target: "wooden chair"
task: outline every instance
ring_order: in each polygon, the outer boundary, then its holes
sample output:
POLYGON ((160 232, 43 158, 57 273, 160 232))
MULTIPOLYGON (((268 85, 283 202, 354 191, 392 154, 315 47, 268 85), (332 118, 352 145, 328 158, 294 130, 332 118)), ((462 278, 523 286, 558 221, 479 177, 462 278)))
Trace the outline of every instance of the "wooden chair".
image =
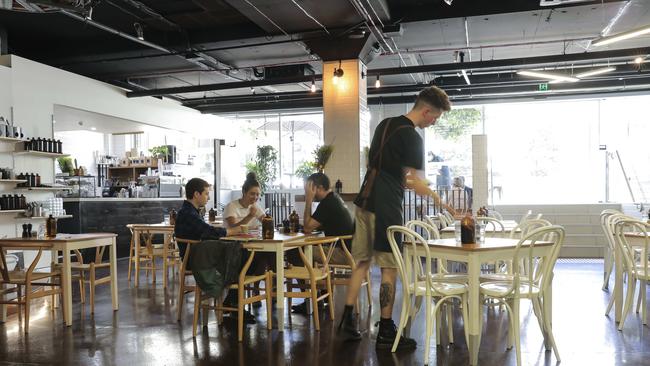
MULTIPOLYGON (((135 253, 135 232, 134 227, 138 225, 132 224, 128 224, 127 227, 131 231, 131 236, 129 254, 128 277, 128 281, 131 282, 132 271, 134 268, 134 263, 136 262, 135 253)), ((142 234, 138 232, 141 236, 139 252, 141 253, 146 250, 146 245, 141 245, 147 241, 142 234)), ((140 256, 139 260, 141 264, 149 259, 140 256)))
MULTIPOLYGON (((260 248, 250 244, 244 244, 243 247, 249 250, 250 254, 248 259, 240 272, 237 283, 223 289, 225 294, 230 289, 236 289, 238 293, 238 304, 237 308, 224 306, 221 303, 222 299, 213 299, 213 305, 205 304, 203 300, 208 300, 198 286, 195 286, 195 296, 193 320, 193 337, 197 336, 198 319, 202 309, 203 310, 202 319, 204 328, 207 324, 208 315, 205 310, 215 310, 219 324, 222 322, 222 311, 237 312, 238 316, 238 340, 240 343, 243 339, 244 306, 265 300, 267 312, 267 329, 272 330, 272 283, 273 273, 269 271, 262 275, 257 275, 247 276, 246 273, 252 264, 256 251, 260 248), (253 288, 263 290, 257 295, 246 297, 246 291, 250 293, 253 288), (265 282, 265 288, 258 287, 261 281, 265 282)), ((187 257, 188 251, 185 252, 187 257)))
POLYGON ((199 240, 195 240, 180 238, 176 237, 176 243, 180 246, 181 243, 186 245, 185 251, 179 274, 179 278, 180 284, 179 289, 179 293, 177 305, 177 321, 181 321, 183 304, 185 300, 185 296, 190 293, 193 293, 196 289, 196 284, 186 284, 186 276, 192 278, 192 271, 187 269, 187 266, 190 254, 191 245, 201 242, 199 240))
POLYGON ((74 250, 77 262, 71 264, 71 269, 78 273, 78 279, 80 286, 81 303, 85 303, 85 284, 89 284, 90 293, 91 313, 94 314, 95 296, 95 289, 97 285, 105 284, 111 282, 110 272, 106 277, 97 278, 97 269, 106 268, 110 268, 110 263, 103 261, 104 254, 106 246, 101 247, 97 247, 95 251, 95 260, 86 265, 84 262, 83 257, 80 251, 76 249, 74 250), (88 272, 89 277, 87 280, 85 273, 88 272))
MULTIPOLYGON (((25 306, 24 328, 24 332, 28 334, 30 310, 30 304, 32 300, 37 298, 62 294, 61 283, 62 281, 61 272, 55 264, 51 272, 34 272, 43 252, 43 248, 39 247, 35 258, 26 271, 18 270, 9 271, 6 263, 6 254, 4 249, 0 249, 0 273, 2 278, 0 282, 2 289, 0 289, 0 304, 9 304, 18 306, 19 320, 21 316, 21 306, 25 306), (16 293, 17 297, 11 300, 6 300, 5 295, 10 293, 16 293), (41 286, 40 290, 36 291, 32 291, 32 286, 41 286), (9 288, 5 288, 6 285, 15 285, 15 287, 9 288)), ((61 308, 63 309, 63 302, 61 308)))
MULTIPOLYGON (((167 286, 168 270, 170 266, 180 265, 182 261, 174 241, 170 235, 165 234, 165 239, 163 243, 153 243, 153 237, 155 234, 147 230, 144 230, 138 234, 141 235, 139 252, 140 270, 146 270, 147 277, 151 270, 153 283, 156 283, 156 272, 159 268, 156 262, 158 259, 162 259, 163 265, 163 287, 167 286)), ((135 244, 134 235, 132 235, 132 248, 131 259, 129 263, 129 279, 131 272, 131 266, 135 261, 135 244)), ((132 234, 134 233, 133 227, 130 227, 132 234)))
POLYGON ((285 270, 284 275, 288 286, 285 295, 288 303, 287 308, 291 309, 291 299, 296 298, 311 299, 312 309, 316 331, 320 331, 320 324, 319 313, 317 309, 318 302, 328 298, 330 315, 332 320, 334 319, 334 310, 332 292, 332 284, 328 260, 322 245, 331 246, 339 241, 339 237, 327 237, 297 242, 291 242, 284 246, 290 248, 295 247, 299 252, 300 257, 303 262, 304 266, 293 266, 285 270), (318 266, 318 263, 312 264, 304 253, 304 248, 310 246, 315 247, 320 255, 322 267, 318 266), (304 291, 296 292, 291 291, 295 286, 291 284, 291 280, 301 280, 306 283, 304 291), (323 281, 325 285, 325 294, 318 296, 318 286, 320 281, 323 281))
MULTIPOLYGON (((356 262, 352 256, 346 244, 351 242, 352 238, 352 234, 345 236, 340 236, 339 240, 330 245, 327 251, 327 259, 331 273, 330 272, 332 286, 349 286, 351 274, 356 267, 356 262), (348 264, 335 264, 330 262, 334 252, 338 246, 339 243, 348 264)), ((371 309, 372 305, 371 276, 369 269, 361 286, 366 286, 367 294, 367 301, 369 310, 371 309)), ((357 299, 356 308, 356 313, 360 313, 360 304, 359 299, 357 299)))

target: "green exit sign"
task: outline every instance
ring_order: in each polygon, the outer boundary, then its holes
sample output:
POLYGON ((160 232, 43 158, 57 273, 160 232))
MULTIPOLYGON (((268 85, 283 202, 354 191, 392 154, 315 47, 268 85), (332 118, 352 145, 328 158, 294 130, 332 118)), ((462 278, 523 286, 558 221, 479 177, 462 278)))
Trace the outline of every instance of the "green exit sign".
POLYGON ((547 91, 548 89, 548 83, 541 83, 539 84, 538 85, 538 90, 541 91, 547 91))

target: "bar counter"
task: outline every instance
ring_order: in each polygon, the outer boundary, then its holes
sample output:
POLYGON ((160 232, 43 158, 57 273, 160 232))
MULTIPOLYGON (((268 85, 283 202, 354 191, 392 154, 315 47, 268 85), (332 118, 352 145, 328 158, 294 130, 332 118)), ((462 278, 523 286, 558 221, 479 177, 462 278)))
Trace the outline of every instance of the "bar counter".
POLYGON ((82 233, 109 232, 117 234, 117 257, 128 257, 131 235, 126 225, 131 224, 150 224, 162 222, 165 215, 172 209, 179 210, 183 202, 183 198, 101 198, 63 198, 63 206, 67 214, 73 215, 73 218, 58 221, 58 232, 77 234, 82 233))

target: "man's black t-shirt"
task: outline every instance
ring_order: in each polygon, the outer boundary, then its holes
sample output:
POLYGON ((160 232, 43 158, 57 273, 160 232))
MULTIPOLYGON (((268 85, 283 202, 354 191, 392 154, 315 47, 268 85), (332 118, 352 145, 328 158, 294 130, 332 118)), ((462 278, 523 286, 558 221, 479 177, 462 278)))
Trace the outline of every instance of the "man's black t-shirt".
POLYGON ((326 236, 340 236, 353 234, 354 229, 353 225, 353 221, 349 212, 345 206, 343 200, 333 192, 330 192, 326 197, 321 200, 312 216, 312 218, 321 224, 320 228, 321 228, 326 236))
MULTIPOLYGON (((378 167, 380 171, 387 174, 401 185, 404 180, 404 168, 409 167, 418 170, 423 170, 424 148, 422 138, 415 130, 413 122, 405 116, 384 119, 377 127, 370 145, 369 156, 371 166, 378 167), (383 134, 385 128, 389 128, 386 134, 386 141, 383 149, 382 156, 381 166, 379 164, 378 154, 383 134), (392 133, 400 126, 407 126, 409 127, 400 129, 392 135, 392 133)), ((375 190, 373 187, 365 209, 371 212, 375 212, 374 196, 375 190)), ((357 206, 362 207, 363 203, 359 195, 354 202, 357 206)), ((362 187, 365 186, 369 174, 366 174, 362 187)))

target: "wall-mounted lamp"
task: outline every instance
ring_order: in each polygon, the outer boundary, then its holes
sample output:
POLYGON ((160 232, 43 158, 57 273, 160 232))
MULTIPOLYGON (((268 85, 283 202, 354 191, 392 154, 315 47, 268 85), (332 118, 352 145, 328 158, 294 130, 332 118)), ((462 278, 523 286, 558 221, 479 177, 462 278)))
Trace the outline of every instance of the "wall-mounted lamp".
POLYGON ((134 26, 136 33, 136 35, 138 39, 144 41, 143 29, 141 25, 141 24, 136 22, 135 24, 134 22, 134 26))
POLYGON ((337 69, 336 66, 333 73, 333 83, 336 85, 338 83, 338 79, 343 77, 344 73, 343 69, 341 67, 341 61, 339 61, 339 65, 337 69))

